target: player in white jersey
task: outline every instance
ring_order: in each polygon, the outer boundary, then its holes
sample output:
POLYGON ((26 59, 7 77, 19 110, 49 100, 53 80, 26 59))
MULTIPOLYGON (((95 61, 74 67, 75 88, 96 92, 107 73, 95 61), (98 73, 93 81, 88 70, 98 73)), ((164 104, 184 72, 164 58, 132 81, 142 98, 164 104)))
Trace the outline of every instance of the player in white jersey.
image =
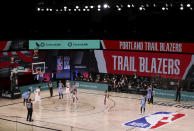
POLYGON ((75 88, 72 92, 73 103, 77 103, 78 98, 77 97, 75 88))
POLYGON ((72 97, 74 106, 74 110, 78 109, 77 108, 77 104, 78 100, 76 92, 76 89, 75 89, 73 90, 72 91, 72 97))
POLYGON ((68 79, 66 82, 66 91, 67 99, 71 98, 70 97, 70 91, 71 85, 68 79))
POLYGON ((40 91, 41 86, 40 86, 34 91, 35 97, 35 104, 38 100, 38 102, 41 102, 40 91))

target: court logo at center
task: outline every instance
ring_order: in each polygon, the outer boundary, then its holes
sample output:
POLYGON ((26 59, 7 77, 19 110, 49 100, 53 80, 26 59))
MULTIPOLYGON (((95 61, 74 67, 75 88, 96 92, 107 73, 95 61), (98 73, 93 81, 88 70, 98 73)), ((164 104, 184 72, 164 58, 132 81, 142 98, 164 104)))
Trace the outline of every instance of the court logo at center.
POLYGON ((156 113, 140 118, 136 120, 131 121, 123 124, 123 125, 128 126, 136 127, 139 128, 154 129, 155 129, 162 126, 166 124, 168 124, 186 115, 184 114, 179 113, 167 112, 156 112, 156 113))

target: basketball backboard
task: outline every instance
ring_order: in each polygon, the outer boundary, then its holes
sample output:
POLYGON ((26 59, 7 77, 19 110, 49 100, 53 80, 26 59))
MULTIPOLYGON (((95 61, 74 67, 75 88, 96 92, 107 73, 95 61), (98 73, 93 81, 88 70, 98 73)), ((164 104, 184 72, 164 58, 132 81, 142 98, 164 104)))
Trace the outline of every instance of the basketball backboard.
POLYGON ((45 73, 45 62, 38 62, 36 63, 32 63, 32 74, 41 74, 45 73))

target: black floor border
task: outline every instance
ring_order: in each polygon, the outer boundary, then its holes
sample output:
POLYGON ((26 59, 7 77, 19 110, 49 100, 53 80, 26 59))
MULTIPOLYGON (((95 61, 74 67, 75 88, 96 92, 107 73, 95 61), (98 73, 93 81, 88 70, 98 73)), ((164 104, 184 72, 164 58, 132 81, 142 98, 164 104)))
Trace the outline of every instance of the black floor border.
MULTIPOLYGON (((0 120, 2 120, 6 121, 19 123, 25 125, 32 126, 45 129, 57 131, 63 131, 61 130, 60 130, 52 128, 42 126, 38 126, 33 124, 24 123, 19 121, 10 120, 2 118, 0 118, 0 120)), ((17 129, 16 128, 16 130, 17 130, 17 129)))

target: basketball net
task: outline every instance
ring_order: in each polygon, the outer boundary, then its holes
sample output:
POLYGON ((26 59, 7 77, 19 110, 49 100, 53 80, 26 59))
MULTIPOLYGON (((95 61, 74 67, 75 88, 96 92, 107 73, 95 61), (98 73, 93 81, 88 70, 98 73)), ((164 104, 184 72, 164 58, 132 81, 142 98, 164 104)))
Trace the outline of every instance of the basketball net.
POLYGON ((37 74, 41 77, 43 77, 44 74, 45 73, 38 70, 34 69, 33 72, 37 74))

